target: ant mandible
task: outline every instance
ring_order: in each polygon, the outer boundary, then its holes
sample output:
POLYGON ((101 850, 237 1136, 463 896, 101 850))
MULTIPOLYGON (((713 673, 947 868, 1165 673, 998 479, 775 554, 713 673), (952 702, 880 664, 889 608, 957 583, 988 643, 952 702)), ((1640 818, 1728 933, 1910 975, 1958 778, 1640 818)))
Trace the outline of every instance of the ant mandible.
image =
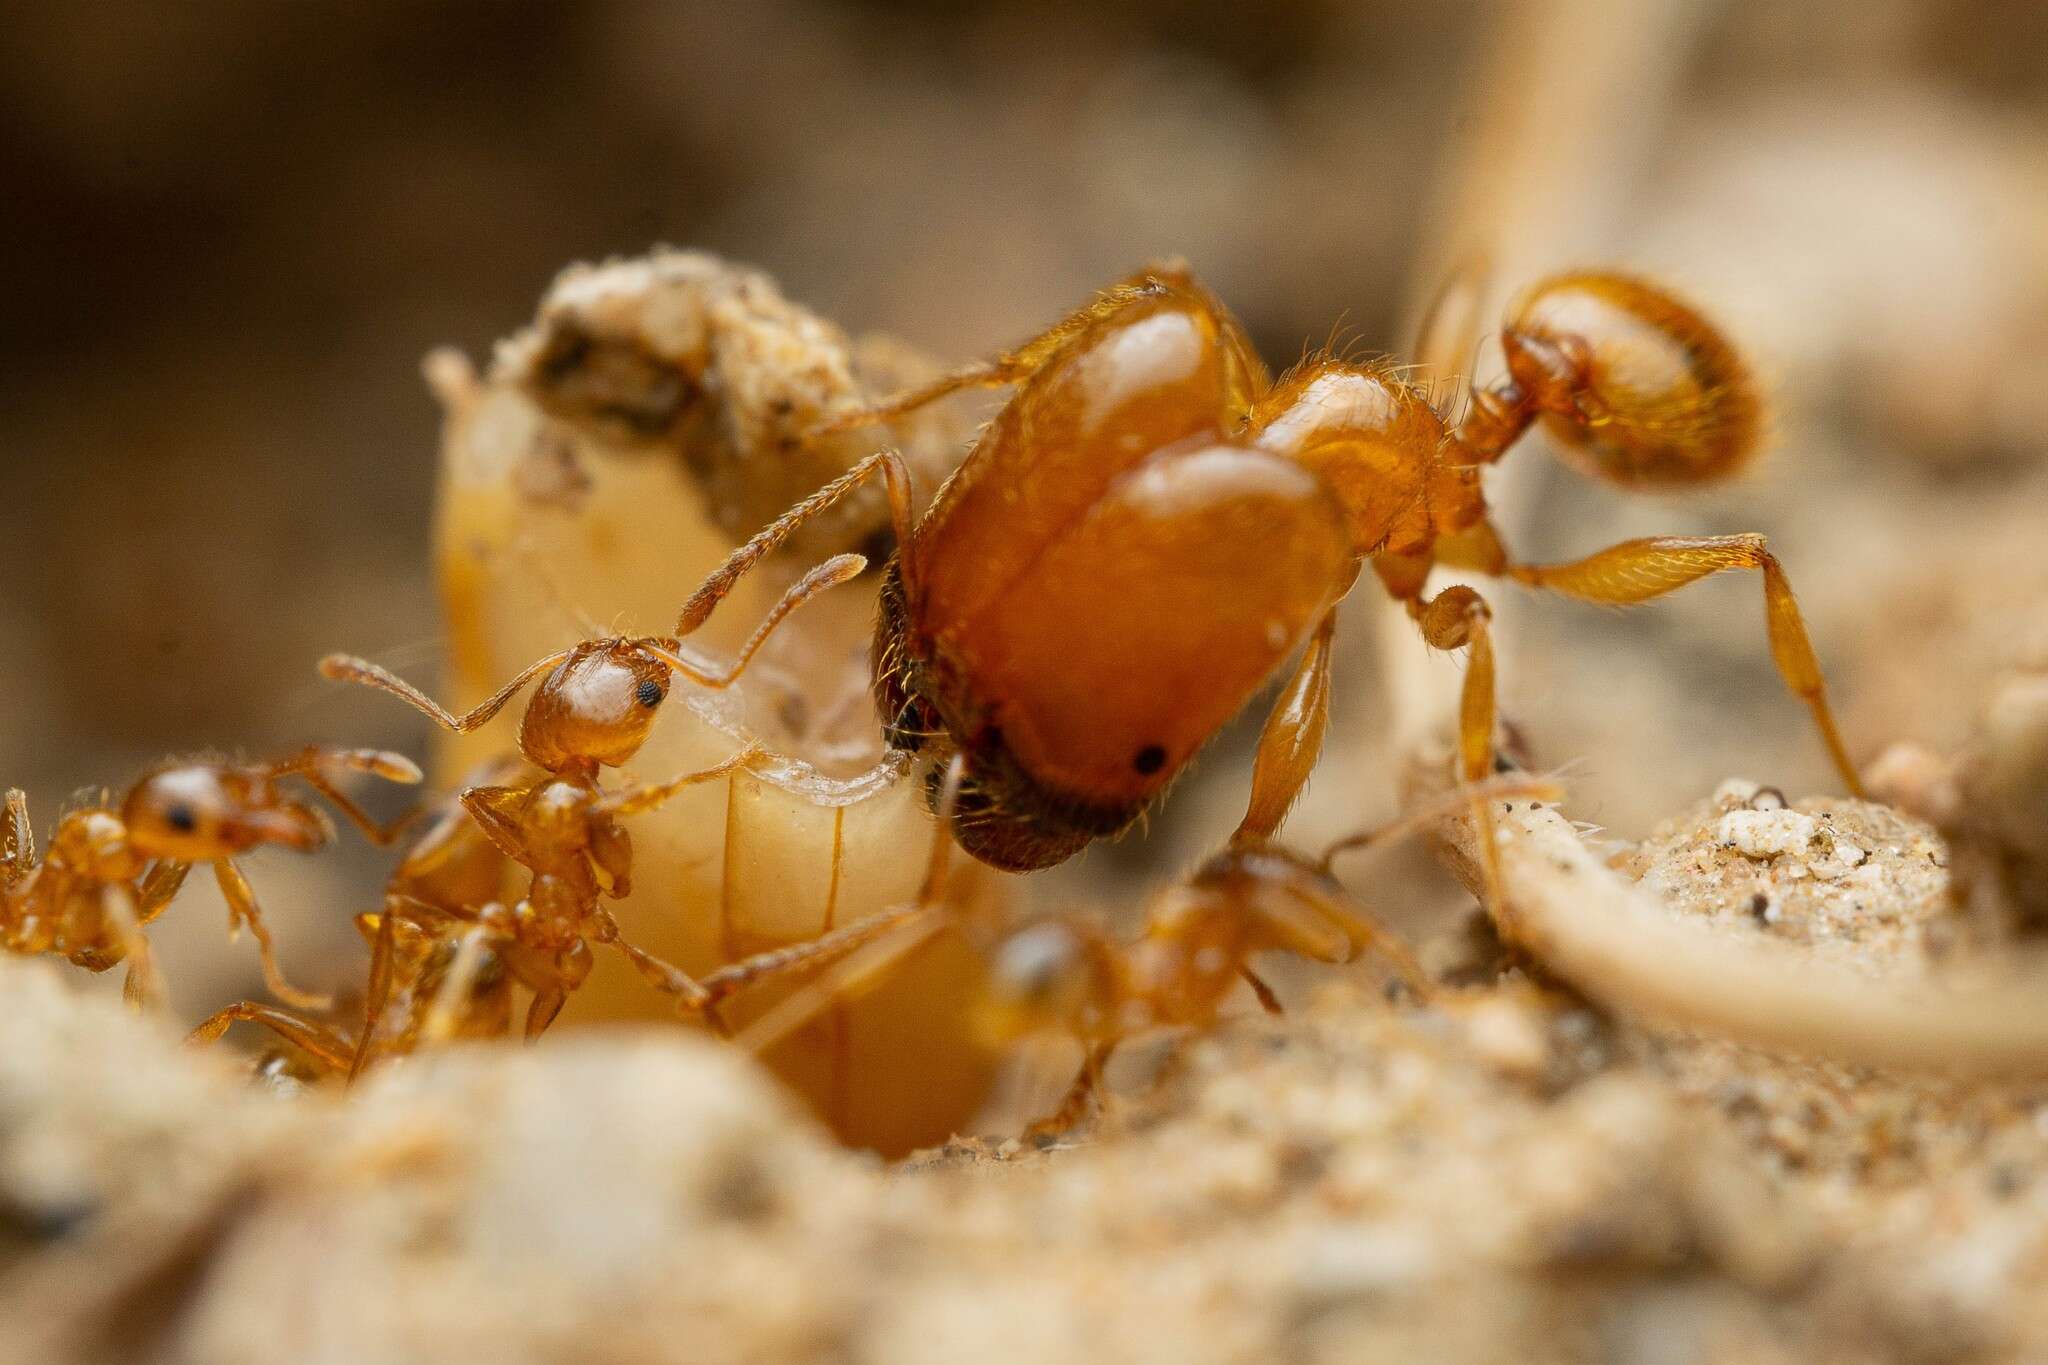
MULTIPOLYGON (((898 548, 885 571, 873 651, 873 694, 890 744, 967 760, 953 827, 962 846, 982 861, 1011 871, 1047 867, 1131 826, 1225 722, 1298 650, 1300 659, 1263 732, 1238 848, 1270 840, 1313 769, 1327 720, 1334 609, 1368 561, 1387 592, 1405 605, 1431 647, 1470 650, 1459 715, 1458 767, 1469 784, 1493 772, 1495 702, 1489 606, 1462 584, 1426 596, 1428 573, 1440 563, 1597 603, 1642 603, 1726 568, 1760 571, 1773 659, 1787 686, 1805 702, 1846 785, 1862 791, 1832 718, 1819 665, 1784 572, 1760 534, 1633 539, 1566 564, 1517 563, 1490 524, 1479 476, 1540 418, 1580 470, 1631 487, 1701 484, 1736 470, 1759 446, 1760 402, 1741 358, 1701 314, 1656 285, 1612 272, 1561 274, 1531 288, 1501 333, 1509 373, 1455 425, 1389 364, 1316 357, 1272 380, 1237 321, 1182 265, 1142 270, 1020 348, 901 396, 835 417, 821 432, 881 422, 968 387, 1012 385, 1016 390, 921 516, 913 518, 907 470, 892 452, 873 454, 755 538, 757 556, 854 485, 879 474, 888 484, 898 548)), ((1438 338, 1431 351, 1471 353, 1438 338)))
MULTIPOLYGON (((744 750, 716 765, 663 782, 607 794, 600 785, 599 768, 622 766, 641 748, 677 673, 706 688, 728 688, 783 619, 812 596, 861 573, 867 562, 858 554, 839 555, 812 569, 783 594, 729 665, 721 669, 689 655, 683 644, 755 560, 743 547, 689 600, 672 636, 592 638, 533 663, 471 712, 457 716, 391 673, 358 657, 331 655, 319 666, 326 677, 368 685, 396 695, 454 733, 467 733, 490 721, 528 682, 545 673, 524 714, 517 739, 522 756, 546 775, 524 786, 482 785, 464 790, 459 801, 493 845, 533 874, 526 896, 510 907, 494 902, 474 908, 464 939, 461 977, 487 948, 533 993, 523 1029, 529 1041, 541 1035, 592 968, 591 943, 615 946, 653 987, 675 997, 679 1013, 700 1015, 716 1026, 717 995, 687 973, 628 942, 599 897, 624 898, 631 890, 631 841, 622 819, 654 808, 689 786, 723 776, 751 761, 756 751, 744 750)), ((372 968, 372 1018, 380 1007, 376 982, 390 979, 393 936, 380 933, 372 968)))
POLYGON ((329 800, 375 844, 390 843, 407 820, 378 825, 336 787, 334 777, 343 772, 364 772, 407 785, 421 780, 420 770, 402 755, 377 750, 312 747, 267 765, 184 762, 159 767, 136 782, 116 808, 107 802, 63 814, 53 832, 48 850, 39 859, 24 792, 8 791, 4 827, 0 827, 0 925, 7 949, 21 953, 54 953, 97 973, 128 962, 124 993, 132 1005, 161 999, 162 987, 144 928, 167 908, 195 863, 210 863, 228 906, 231 938, 246 924, 256 941, 266 983, 272 992, 305 1008, 322 1008, 325 998, 296 989, 283 978, 257 899, 234 858, 267 843, 311 851, 332 837, 328 822, 316 809, 291 797, 279 783, 295 776, 329 800))

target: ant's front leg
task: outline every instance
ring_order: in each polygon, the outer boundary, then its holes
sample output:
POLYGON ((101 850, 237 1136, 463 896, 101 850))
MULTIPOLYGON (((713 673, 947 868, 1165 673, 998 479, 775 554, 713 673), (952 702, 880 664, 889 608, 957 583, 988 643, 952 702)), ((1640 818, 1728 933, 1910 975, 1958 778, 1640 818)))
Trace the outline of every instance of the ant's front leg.
POLYGON ((671 964, 637 947, 622 936, 616 922, 607 911, 598 910, 595 915, 596 927, 591 936, 593 941, 616 947, 650 985, 662 993, 675 997, 679 1014, 708 1016, 713 999, 711 993, 692 976, 671 964))
POLYGON ((127 884, 116 882, 101 887, 102 916, 121 945, 127 968, 123 989, 124 1002, 136 1009, 154 1008, 163 1005, 166 992, 162 976, 156 965, 151 945, 142 925, 134 892, 127 884))
POLYGON ((332 1003, 329 997, 297 989, 286 980, 277 961, 274 943, 250 885, 233 860, 222 858, 212 862, 217 882, 228 905, 231 935, 243 924, 249 928, 258 945, 260 961, 267 988, 281 1000, 299 1009, 317 1011, 328 1009, 332 1003))
POLYGON ((1331 686, 1332 648, 1336 615, 1333 607, 1316 627, 1293 676, 1270 711, 1257 748, 1247 813, 1229 841, 1233 850, 1269 842, 1306 785, 1317 760, 1327 726, 1331 686))

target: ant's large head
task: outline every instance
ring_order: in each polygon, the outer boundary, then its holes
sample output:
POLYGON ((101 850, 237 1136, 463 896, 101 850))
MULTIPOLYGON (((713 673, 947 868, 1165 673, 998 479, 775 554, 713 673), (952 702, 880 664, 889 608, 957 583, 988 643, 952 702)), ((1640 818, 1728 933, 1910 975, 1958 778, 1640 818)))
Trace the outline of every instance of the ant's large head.
POLYGON ((672 685, 669 665, 633 640, 584 642, 547 675, 529 703, 520 730, 520 749, 537 765, 554 773, 581 760, 615 767, 628 762, 643 744, 672 685))
POLYGON ((305 851, 321 846, 331 835, 330 825, 318 811, 284 795, 264 772, 199 763, 163 767, 143 779, 127 795, 120 814, 131 846, 144 857, 194 863, 227 857, 270 842, 305 851))

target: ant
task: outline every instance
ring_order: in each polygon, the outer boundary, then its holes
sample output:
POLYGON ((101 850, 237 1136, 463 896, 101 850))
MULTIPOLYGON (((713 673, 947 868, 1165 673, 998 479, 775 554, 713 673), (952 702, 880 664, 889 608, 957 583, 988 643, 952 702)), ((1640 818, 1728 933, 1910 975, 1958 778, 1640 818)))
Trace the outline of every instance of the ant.
MULTIPOLYGON (((1654 283, 1604 271, 1558 275, 1532 287, 1501 331, 1508 377, 1475 395, 1458 424, 1390 365, 1318 355, 1273 380, 1236 319, 1180 264, 1141 270, 1018 349, 813 429, 819 435, 891 420, 962 389, 1008 385, 1015 391, 920 516, 914 515, 907 467, 892 451, 874 453, 763 531, 735 557, 760 556, 865 479, 884 479, 896 532, 872 648, 872 692, 890 745, 967 762, 951 824, 963 848, 985 863, 1015 872, 1051 866, 1135 823, 1192 758, 1291 655, 1299 658, 1263 732, 1239 848, 1271 839, 1315 764, 1327 718, 1335 609, 1367 563, 1435 649, 1470 648, 1459 713, 1458 767, 1468 785, 1494 771, 1494 661, 1486 600, 1466 585, 1425 593, 1430 570, 1442 563, 1595 603, 1639 604, 1727 568, 1761 572, 1772 657, 1788 688, 1805 702, 1846 785, 1862 791, 1831 714, 1818 662, 1784 571, 1760 534, 1633 539, 1565 564, 1518 563, 1491 526, 1479 477, 1540 419, 1579 470, 1632 488, 1701 484, 1735 471, 1760 445, 1760 398, 1740 356, 1701 314, 1654 283)), ((1469 355, 1469 321, 1448 322, 1449 290, 1425 332, 1425 354, 1469 355)), ((936 766, 924 794, 936 808, 936 766)))
MULTIPOLYGON (((654 988, 675 997, 678 1011, 718 1026, 719 991, 627 941, 599 897, 622 898, 631 891, 632 850, 623 819, 653 809, 688 786, 724 776, 754 760, 759 750, 746 749, 716 765, 660 783, 608 793, 600 787, 599 769, 627 764, 642 746, 677 673, 706 688, 728 688, 783 619, 811 597, 862 572, 867 561, 858 554, 841 554, 813 568, 783 594, 728 666, 720 669, 687 653, 682 640, 700 626, 753 560, 741 548, 687 603, 671 636, 589 638, 532 664, 474 709, 459 717, 378 665, 351 656, 331 655, 319 665, 325 677, 364 684, 394 694, 454 733, 465 734, 489 722, 528 682, 546 674, 528 703, 518 734, 519 753, 544 775, 526 785, 479 785, 461 792, 460 804, 493 846, 532 873, 527 894, 511 906, 492 900, 451 915, 461 924, 458 962, 447 969, 458 985, 486 948, 532 993, 523 1030, 529 1042, 541 1035, 592 968, 592 943, 616 947, 654 988)), ((449 908, 428 904, 429 914, 415 913, 408 899, 385 911, 392 932, 380 930, 372 968, 371 1017, 381 1009, 379 981, 392 979, 398 921, 409 920, 428 945, 446 934, 449 908)))
MULTIPOLYGON (((1510 798, 1555 802, 1563 792, 1552 780, 1511 773, 1463 789, 1437 805, 1333 842, 1314 860, 1267 839, 1247 839, 1227 848, 1154 897, 1138 936, 1117 940, 1094 918, 1073 913, 1046 917, 1008 932, 988 949, 988 982, 978 1021, 990 1042, 1003 1046, 1043 1033, 1065 1034, 1083 1046, 1082 1068, 1055 1111, 1026 1127, 1026 1137, 1044 1141, 1068 1132, 1088 1113, 1115 1049, 1137 1035, 1160 1029, 1202 1031, 1214 1028, 1235 985, 1245 983, 1268 1015, 1283 1014, 1281 1000, 1251 964, 1257 954, 1279 951, 1325 964, 1345 964, 1374 949, 1391 965, 1402 988, 1421 1001, 1432 997, 1433 984, 1407 947, 1377 924, 1335 877, 1338 856, 1372 850, 1466 809, 1470 801, 1510 798)), ((789 1000, 739 1038, 756 1052, 772 1044, 825 1004, 871 986, 879 975, 939 929, 951 913, 942 899, 943 851, 936 848, 924 888, 914 904, 850 926, 836 937, 792 950, 814 961, 845 957, 849 948, 874 944, 865 959, 856 958, 789 1000)), ((957 800, 958 758, 941 801, 957 800)))
MULTIPOLYGON (((435 1037, 497 1037, 510 1031, 511 981, 503 962, 486 949, 453 972, 461 953, 461 930, 475 922, 479 908, 499 900, 509 860, 469 816, 456 796, 443 799, 388 879, 382 909, 356 915, 356 926, 373 952, 361 1028, 353 1041, 334 1025, 267 1004, 245 1000, 223 1007, 188 1035, 195 1044, 215 1041, 237 1022, 260 1023, 296 1047, 321 1070, 354 1078, 382 1053, 410 1053, 419 1045, 431 1017, 435 1037)), ((523 765, 500 759, 477 774, 485 782, 510 778, 523 765)))
POLYGON ((169 906, 194 863, 210 863, 228 906, 231 939, 246 925, 257 942, 264 978, 271 992, 304 1008, 324 1008, 325 998, 296 989, 285 980, 253 890, 233 859, 267 843, 308 851, 327 843, 333 830, 318 810, 293 798, 279 783, 296 777, 331 802, 376 845, 388 844, 411 817, 380 826, 341 792, 333 780, 340 772, 362 772, 407 785, 421 780, 420 770, 402 755, 376 750, 315 747, 269 764, 236 764, 194 761, 164 765, 140 778, 116 808, 109 801, 67 812, 55 826, 47 852, 39 859, 24 792, 8 791, 4 828, 0 828, 0 936, 9 950, 23 954, 56 953, 95 973, 128 962, 123 994, 134 1006, 161 1000, 162 986, 144 929, 169 906))

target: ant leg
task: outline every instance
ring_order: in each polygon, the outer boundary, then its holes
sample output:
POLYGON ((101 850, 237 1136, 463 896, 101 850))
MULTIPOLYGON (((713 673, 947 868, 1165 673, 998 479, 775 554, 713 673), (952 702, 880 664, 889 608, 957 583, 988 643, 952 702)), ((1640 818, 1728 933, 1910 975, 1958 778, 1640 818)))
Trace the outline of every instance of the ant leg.
POLYGON ((991 360, 966 366, 925 385, 838 414, 810 428, 805 437, 812 439, 888 422, 956 393, 970 388, 990 388, 1019 383, 1043 365, 1068 340, 1141 299, 1155 296, 1164 289, 1154 273, 1184 274, 1184 267, 1163 264, 1144 269, 1106 290, 1035 337, 991 360))
POLYGON ((1057 1109, 1052 1113, 1028 1125, 1023 1134, 1025 1140, 1044 1146, 1071 1132, 1086 1116, 1102 1087, 1104 1069, 1117 1044, 1114 1040, 1089 1045, 1082 1067, 1057 1109))
POLYGON ((1279 1017, 1285 1014, 1284 1007, 1272 987, 1249 966, 1240 966, 1239 975, 1252 989, 1261 1007, 1267 1015, 1279 1017))
POLYGON ((275 956, 275 946, 250 885, 233 860, 224 858, 212 862, 217 882, 228 904, 231 939, 244 923, 257 941, 262 969, 267 988, 280 999, 299 1009, 318 1011, 331 1007, 331 998, 294 988, 284 977, 275 956))
POLYGON ((187 862, 174 861, 153 863, 144 876, 138 890, 136 913, 139 923, 147 925, 162 914, 183 886, 192 865, 187 862))
POLYGON ((1479 844, 1489 915, 1512 937, 1513 930, 1503 889, 1493 814, 1487 800, 1469 790, 1492 774, 1496 700, 1495 664, 1490 631, 1491 610, 1475 589, 1453 584, 1426 602, 1410 600, 1410 609, 1428 645, 1445 651, 1470 646, 1461 694, 1458 727, 1458 751, 1461 782, 1468 790, 1470 810, 1479 844))
POLYGON ((218 1041, 235 1022, 260 1023, 337 1073, 348 1071, 356 1046, 330 1027, 307 1020, 275 1007, 243 1000, 225 1007, 208 1017, 187 1035, 187 1044, 204 1045, 218 1041))
POLYGON ((329 655, 320 662, 319 671, 329 679, 366 685, 396 696, 427 715, 443 728, 456 733, 467 733, 490 721, 532 679, 568 659, 573 651, 561 650, 531 664, 494 694, 469 712, 459 716, 448 711, 416 688, 380 666, 358 657, 340 654, 329 655))
POLYGON ((1292 678, 1275 703, 1262 730, 1255 761, 1247 813, 1228 843, 1233 850, 1269 841, 1304 788, 1319 755, 1327 724, 1331 685, 1332 643, 1337 615, 1333 608, 1316 627, 1292 678))
POLYGON ((527 795, 527 789, 502 786, 481 786, 467 789, 460 794, 459 802, 481 831, 498 850, 512 860, 526 866, 529 855, 519 829, 518 807, 527 795))
POLYGON ((10 880, 36 865, 35 835, 27 804, 26 793, 20 789, 9 789, 6 794, 4 824, 0 824, 0 872, 10 880))
POLYGON ((1477 522, 1461 530, 1439 537, 1433 547, 1434 562, 1491 576, 1498 576, 1507 570, 1511 558, 1498 532, 1489 519, 1482 516, 1477 522))
POLYGON ((551 984, 545 988, 536 992, 529 1006, 523 1033, 526 1043, 536 1042, 558 1015, 566 1002, 567 989, 559 984, 551 984))
POLYGON ((595 804, 595 811, 602 815, 622 818, 637 815, 656 808, 687 788, 724 776, 744 767, 763 752, 759 744, 751 744, 711 767, 681 775, 666 782, 639 786, 602 797, 595 804))
POLYGON ((1462 259, 1444 280, 1422 318, 1413 351, 1418 367, 1411 380, 1423 388, 1440 417, 1454 413, 1459 395, 1472 372, 1483 304, 1491 276, 1490 263, 1482 252, 1462 259))
POLYGON ((296 755, 268 766, 274 777, 297 776, 330 802, 375 846, 388 847, 419 813, 418 808, 407 812, 387 824, 379 824, 338 788, 327 772, 331 769, 368 773, 396 783, 411 785, 423 781, 423 773, 411 759, 394 752, 371 749, 335 749, 311 746, 296 755))
POLYGON ((597 925, 590 937, 592 941, 613 946, 623 953, 644 979, 657 991, 676 997, 678 1013, 702 1014, 713 1001, 706 988, 683 970, 641 949, 623 937, 615 920, 606 912, 600 911, 594 916, 597 925))
MULTIPOLYGON (((451 1037, 482 966, 487 946, 495 931, 490 924, 478 924, 466 930, 457 944, 456 952, 429 1005, 419 1032, 421 1041, 439 1044, 451 1037)), ((554 1002, 536 1028, 533 1020, 541 1008, 542 992, 536 992, 527 1021, 527 1040, 532 1041, 562 1007, 567 992, 554 985, 554 1002)), ((487 916, 494 909, 503 910, 495 906, 485 908, 487 916)))
MULTIPOLYGON (((898 552, 908 582, 914 523, 913 493, 908 467, 896 451, 882 451, 869 455, 795 505, 731 553, 725 562, 705 578, 680 611, 674 633, 679 640, 697 630, 743 575, 808 520, 836 504, 878 473, 884 480, 898 552)), ((859 556, 839 556, 834 562, 859 556)))
POLYGON ((1826 694, 1824 678, 1789 581, 1762 534, 1752 533, 1712 537, 1659 537, 1625 541, 1575 561, 1552 565, 1509 565, 1506 575, 1528 586, 1595 603, 1629 605, 1657 598, 1724 569, 1758 569, 1762 576, 1770 648, 1776 668, 1789 690, 1809 707, 1824 744, 1851 794, 1861 798, 1864 789, 1836 726, 1826 694))
POLYGON ((377 1027, 388 1007, 393 980, 396 913, 388 897, 372 945, 372 956, 365 995, 363 1024, 346 1069, 347 1078, 351 1083, 361 1075, 371 1060, 377 1027))
POLYGON ((101 888, 102 915, 121 943, 128 966, 123 988, 124 1001, 133 1009, 160 1007, 164 1000, 165 987, 139 916, 135 896, 127 884, 115 883, 101 888))

